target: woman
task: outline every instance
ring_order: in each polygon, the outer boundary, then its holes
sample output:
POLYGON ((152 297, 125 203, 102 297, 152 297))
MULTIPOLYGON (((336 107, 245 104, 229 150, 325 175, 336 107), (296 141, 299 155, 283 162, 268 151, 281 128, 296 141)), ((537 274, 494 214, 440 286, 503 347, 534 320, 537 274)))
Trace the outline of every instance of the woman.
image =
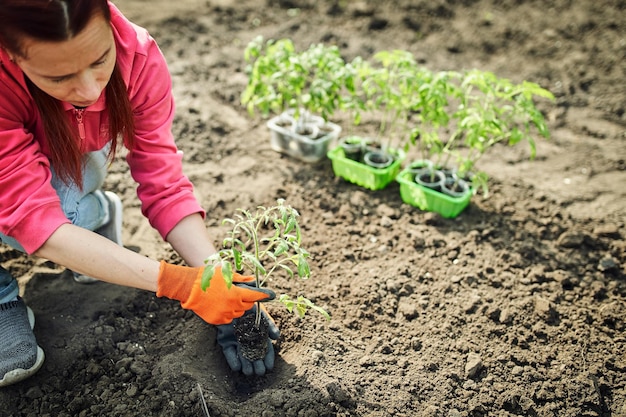
MULTIPOLYGON (((218 340, 231 367, 247 374, 262 374, 273 365, 273 351, 262 361, 251 364, 238 357, 231 322, 252 308, 255 302, 274 298, 274 292, 246 285, 252 278, 237 275, 233 286, 229 290, 222 279, 214 279, 206 292, 198 288, 204 259, 215 251, 204 225, 204 213, 194 196, 192 185, 182 172, 182 158, 174 143, 171 130, 174 108, 171 92, 171 80, 163 57, 154 41, 145 30, 130 23, 115 6, 105 0, 0 0, 0 241, 24 252, 48 259, 73 271, 77 282, 89 282, 94 279, 155 292, 157 296, 179 300, 182 307, 193 311, 208 323, 218 325, 218 340), (127 159, 131 174, 136 181, 144 215, 189 266, 177 266, 147 258, 121 246, 121 203, 115 194, 101 191, 108 163, 120 146, 128 147, 127 159)), ((17 281, 0 266, 0 386, 12 384, 34 374, 43 363, 44 355, 32 332, 34 316, 18 294, 17 281)), ((274 325, 270 336, 277 339, 278 331, 274 325)))

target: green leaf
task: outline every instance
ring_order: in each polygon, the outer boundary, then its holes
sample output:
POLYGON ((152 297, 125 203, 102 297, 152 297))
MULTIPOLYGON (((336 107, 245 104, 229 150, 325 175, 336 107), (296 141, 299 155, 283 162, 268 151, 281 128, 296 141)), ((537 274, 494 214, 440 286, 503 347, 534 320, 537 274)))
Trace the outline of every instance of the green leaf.
POLYGON ((294 229, 296 227, 297 223, 295 216, 291 215, 293 216, 289 216, 284 231, 284 233, 288 233, 294 229))
POLYGON ((285 294, 281 294, 278 300, 286 307, 289 312, 294 312, 300 319, 304 318, 308 310, 308 309, 312 309, 320 314, 329 321, 331 317, 329 313, 322 308, 316 305, 310 300, 303 296, 299 295, 295 301, 289 296, 285 294))
POLYGON ((297 315, 301 318, 305 318, 304 317, 306 313, 307 309, 306 305, 299 303, 297 303, 296 306, 296 311, 297 315))
POLYGON ((284 253, 288 251, 289 247, 289 246, 285 241, 281 241, 276 248, 274 252, 274 255, 277 257, 284 253))
POLYGON ((221 269, 222 275, 226 283, 228 289, 231 287, 233 282, 233 272, 231 263, 227 261, 223 261, 221 269))
POLYGON ((204 268, 201 280, 201 288, 204 292, 210 286, 210 282, 213 277, 215 273, 215 266, 213 265, 208 265, 204 268))
POLYGON ((325 310, 322 308, 315 305, 311 305, 311 308, 321 314, 326 320, 330 321, 331 317, 329 313, 325 310))
POLYGON ((279 263, 279 267, 286 271, 290 278, 292 278, 294 277, 294 273, 289 266, 286 265, 281 263, 280 265, 279 263))
POLYGON ((297 262, 298 274, 300 277, 307 278, 310 276, 310 269, 307 261, 306 261, 304 256, 300 255, 297 262))
POLYGON ((235 270, 239 271, 242 270, 242 255, 241 251, 238 250, 234 248, 233 247, 232 252, 234 260, 235 270))
POLYGON ((298 302, 303 304, 308 308, 310 308, 316 311, 326 318, 328 320, 330 320, 330 315, 327 311, 320 307, 316 305, 310 300, 302 296, 298 296, 298 302))
POLYGON ((289 312, 293 312, 293 308, 295 304, 296 303, 292 300, 291 300, 289 296, 285 294, 281 294, 278 300, 280 302, 286 307, 289 312))
POLYGON ((257 272, 262 275, 266 275, 267 271, 266 270, 259 260, 253 255, 249 255, 245 257, 252 265, 255 271, 259 271, 257 272))

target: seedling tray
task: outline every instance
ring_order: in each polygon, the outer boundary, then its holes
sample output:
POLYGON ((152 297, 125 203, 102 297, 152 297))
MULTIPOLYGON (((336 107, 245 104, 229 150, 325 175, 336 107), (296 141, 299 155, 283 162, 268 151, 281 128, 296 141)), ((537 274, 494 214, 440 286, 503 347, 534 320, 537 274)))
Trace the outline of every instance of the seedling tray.
POLYGON ((401 168, 401 164, 405 157, 404 152, 396 152, 396 157, 393 163, 389 166, 385 168, 374 168, 360 162, 349 159, 345 156, 343 148, 338 146, 329 151, 327 155, 329 159, 331 159, 333 170, 336 176, 343 178, 348 181, 368 189, 375 190, 383 189, 394 180, 401 168))
POLYGON ((436 212, 445 218, 455 218, 467 207, 473 194, 472 190, 460 197, 455 198, 421 185, 415 182, 409 169, 405 169, 397 175, 396 180, 400 185, 400 191, 401 199, 406 203, 425 211, 436 212))

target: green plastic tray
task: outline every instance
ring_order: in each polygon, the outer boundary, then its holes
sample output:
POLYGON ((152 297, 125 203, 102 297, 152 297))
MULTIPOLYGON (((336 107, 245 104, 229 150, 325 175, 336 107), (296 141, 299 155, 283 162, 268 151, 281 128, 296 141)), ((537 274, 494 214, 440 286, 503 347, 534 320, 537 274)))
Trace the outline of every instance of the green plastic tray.
POLYGON ((383 189, 394 180, 401 168, 401 164, 405 157, 405 153, 400 151, 396 152, 397 156, 394 162, 388 167, 381 169, 373 168, 364 164, 345 157, 343 148, 338 146, 328 151, 327 156, 331 161, 335 175, 359 186, 373 190, 383 189))
POLYGON ((406 203, 426 211, 439 213, 443 218, 455 218, 467 207, 473 194, 472 189, 463 196, 455 198, 423 186, 415 182, 409 169, 405 169, 397 175, 396 180, 400 185, 400 193, 402 200, 406 203))

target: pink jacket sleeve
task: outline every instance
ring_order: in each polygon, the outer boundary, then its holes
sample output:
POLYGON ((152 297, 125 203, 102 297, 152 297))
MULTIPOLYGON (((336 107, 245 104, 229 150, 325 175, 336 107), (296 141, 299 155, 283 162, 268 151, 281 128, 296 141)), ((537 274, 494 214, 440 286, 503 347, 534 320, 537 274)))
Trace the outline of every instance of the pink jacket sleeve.
POLYGON ((33 133, 40 129, 40 120, 36 109, 27 91, 15 72, 4 67, 9 64, 8 56, 0 50, 0 232, 17 240, 29 254, 35 252, 56 229, 65 223, 69 223, 61 208, 58 196, 50 183, 51 173, 48 159, 41 149, 39 142, 35 140, 33 133))

